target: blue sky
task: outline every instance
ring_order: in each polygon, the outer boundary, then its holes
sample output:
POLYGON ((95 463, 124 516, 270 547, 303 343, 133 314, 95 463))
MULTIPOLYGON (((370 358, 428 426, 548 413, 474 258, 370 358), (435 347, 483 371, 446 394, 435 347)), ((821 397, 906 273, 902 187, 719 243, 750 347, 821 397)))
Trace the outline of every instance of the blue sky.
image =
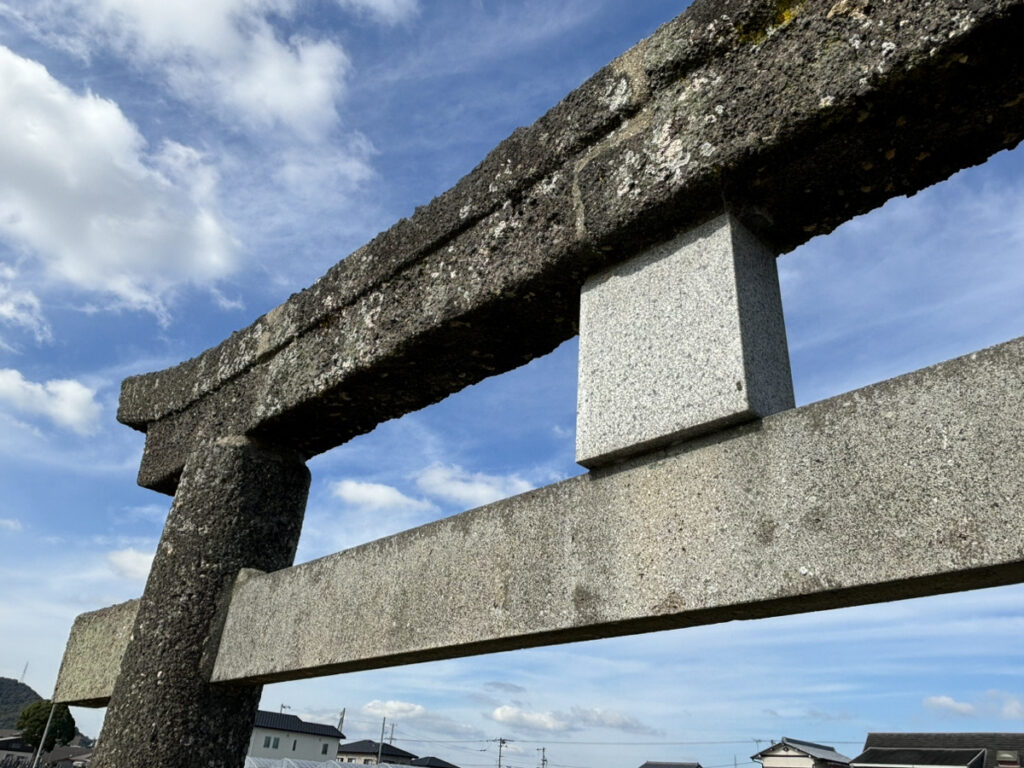
MULTIPOLYGON (((529 124, 596 70, 684 9, 685 3, 645 1, 207 0, 0 0, 0 398, 0 676, 19 677, 48 696, 74 615, 139 595, 170 500, 134 485, 143 437, 114 421, 119 383, 127 375, 167 367, 208 348, 314 280, 336 261, 455 182, 517 126, 529 124)), ((554 768, 635 766, 647 760, 698 760, 708 767, 744 763, 762 741, 786 735, 829 742, 852 756, 868 730, 1024 730, 1023 589, 1013 587, 863 608, 587 643, 267 686, 263 706, 329 722, 347 707, 346 734, 374 738, 383 716, 394 718, 396 745, 473 768, 495 765, 497 736, 513 740, 504 756, 512 768, 531 768, 543 746, 554 768)), ((1024 154, 1017 150, 853 222, 779 259, 797 400, 807 403, 1024 334, 1024 154)), ((573 459, 576 345, 570 341, 547 357, 396 421, 310 462, 314 478, 298 560, 306 560, 580 472, 573 459)), ((96 735, 103 711, 76 710, 83 731, 96 735)))

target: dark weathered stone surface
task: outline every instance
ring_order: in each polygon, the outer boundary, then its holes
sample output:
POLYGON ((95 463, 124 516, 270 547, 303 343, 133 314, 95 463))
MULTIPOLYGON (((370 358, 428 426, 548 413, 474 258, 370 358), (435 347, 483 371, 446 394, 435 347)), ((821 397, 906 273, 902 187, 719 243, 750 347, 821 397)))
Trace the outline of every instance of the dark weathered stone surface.
MULTIPOLYGON (((258 685, 211 688, 209 682, 231 587, 239 570, 248 567, 269 571, 287 567, 294 560, 309 483, 309 472, 295 451, 276 451, 245 438, 224 438, 196 450, 186 465, 134 623, 108 709, 94 765, 98 768, 177 768, 182 765, 236 768, 243 761, 261 691, 258 685)), ((94 649, 98 653, 114 653, 114 648, 94 649)))
MULTIPOLYGON (((994 348, 729 431, 607 471, 579 477, 278 573, 246 575, 235 587, 213 675, 219 681, 271 681, 569 641, 844 606, 1017 582, 1024 572, 1024 338, 994 348), (338 605, 345 605, 346 622, 331 620, 338 605), (263 631, 266 615, 275 616, 273 633, 263 631)), ((64 682, 58 684, 68 699, 97 697, 97 683, 64 682)), ((88 638, 75 644, 81 653, 89 648, 88 638)))
POLYGON ((532 127, 517 131, 459 184, 331 269, 323 279, 217 347, 174 369, 130 379, 123 386, 119 419, 149 433, 139 482, 171 492, 193 443, 220 434, 267 435, 312 456, 374 426, 546 352, 575 332, 580 287, 588 274, 698 224, 724 205, 777 252, 785 251, 894 196, 914 192, 1019 141, 1024 130, 1024 69, 1018 43, 1024 34, 1024 0, 698 0, 687 12, 602 70, 532 127))

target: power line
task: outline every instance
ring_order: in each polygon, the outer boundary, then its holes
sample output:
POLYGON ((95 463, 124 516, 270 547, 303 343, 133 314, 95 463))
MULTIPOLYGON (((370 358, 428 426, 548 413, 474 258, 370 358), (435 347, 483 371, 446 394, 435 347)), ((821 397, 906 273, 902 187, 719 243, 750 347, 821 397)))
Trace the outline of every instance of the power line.
MULTIPOLYGON (((640 741, 618 742, 564 740, 545 739, 532 740, 528 739, 516 739, 520 743, 591 745, 614 746, 689 746, 746 744, 753 740, 749 738, 736 740, 710 741, 640 741)), ((494 739, 420 739, 400 737, 396 737, 396 741, 423 743, 485 743, 497 741, 494 739)), ((862 742, 851 742, 831 740, 831 743, 838 743, 849 744, 862 742)), ((759 741, 772 741, 766 739, 762 739, 759 741)))

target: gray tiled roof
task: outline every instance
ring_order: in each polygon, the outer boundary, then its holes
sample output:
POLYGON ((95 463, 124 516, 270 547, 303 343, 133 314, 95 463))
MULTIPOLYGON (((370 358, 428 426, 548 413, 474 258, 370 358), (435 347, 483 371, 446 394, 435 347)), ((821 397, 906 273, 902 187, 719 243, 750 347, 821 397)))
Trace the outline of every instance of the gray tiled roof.
POLYGON ((411 765, 423 768, 458 768, 458 766, 434 756, 423 756, 415 759, 411 761, 411 765))
POLYGON ((799 750, 812 757, 828 762, 844 764, 850 764, 850 758, 839 753, 831 746, 787 737, 783 737, 781 741, 753 755, 751 759, 755 760, 771 752, 779 746, 784 745, 799 750))
POLYGON ((335 726, 306 722, 294 715, 258 710, 255 721, 254 726, 258 727, 295 733, 302 733, 340 739, 345 737, 335 726))
POLYGON ((970 766, 970 768, 983 768, 985 750, 978 747, 955 749, 913 747, 874 747, 866 750, 852 761, 854 765, 905 766, 970 766))
MULTIPOLYGON (((364 754, 376 756, 378 751, 379 742, 371 740, 362 740, 339 745, 338 752, 341 754, 364 754)), ((395 757, 405 759, 416 759, 416 755, 401 749, 390 744, 384 743, 381 750, 382 757, 395 757)))
POLYGON ((996 753, 1001 750, 1017 751, 1024 757, 1024 733, 1004 732, 976 732, 932 733, 922 732, 920 733, 869 733, 864 746, 865 752, 873 748, 919 748, 942 749, 982 749, 986 751, 983 768, 997 768, 996 753))
POLYGON ((699 762, 663 762, 647 761, 639 767, 642 768, 702 768, 699 762))

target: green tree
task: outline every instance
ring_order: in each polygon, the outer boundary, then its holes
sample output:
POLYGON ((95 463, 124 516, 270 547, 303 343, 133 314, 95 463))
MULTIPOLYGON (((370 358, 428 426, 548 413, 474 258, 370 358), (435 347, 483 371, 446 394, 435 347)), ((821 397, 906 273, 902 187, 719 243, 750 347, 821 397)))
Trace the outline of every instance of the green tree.
MULTIPOLYGON (((21 731, 21 736, 36 749, 42 739, 47 720, 50 714, 51 704, 50 700, 40 700, 28 705, 21 713, 18 719, 16 727, 21 731)), ((53 749, 56 744, 66 745, 74 738, 76 730, 75 722, 66 704, 58 704, 55 709, 46 740, 43 746, 43 752, 47 752, 53 749)))

